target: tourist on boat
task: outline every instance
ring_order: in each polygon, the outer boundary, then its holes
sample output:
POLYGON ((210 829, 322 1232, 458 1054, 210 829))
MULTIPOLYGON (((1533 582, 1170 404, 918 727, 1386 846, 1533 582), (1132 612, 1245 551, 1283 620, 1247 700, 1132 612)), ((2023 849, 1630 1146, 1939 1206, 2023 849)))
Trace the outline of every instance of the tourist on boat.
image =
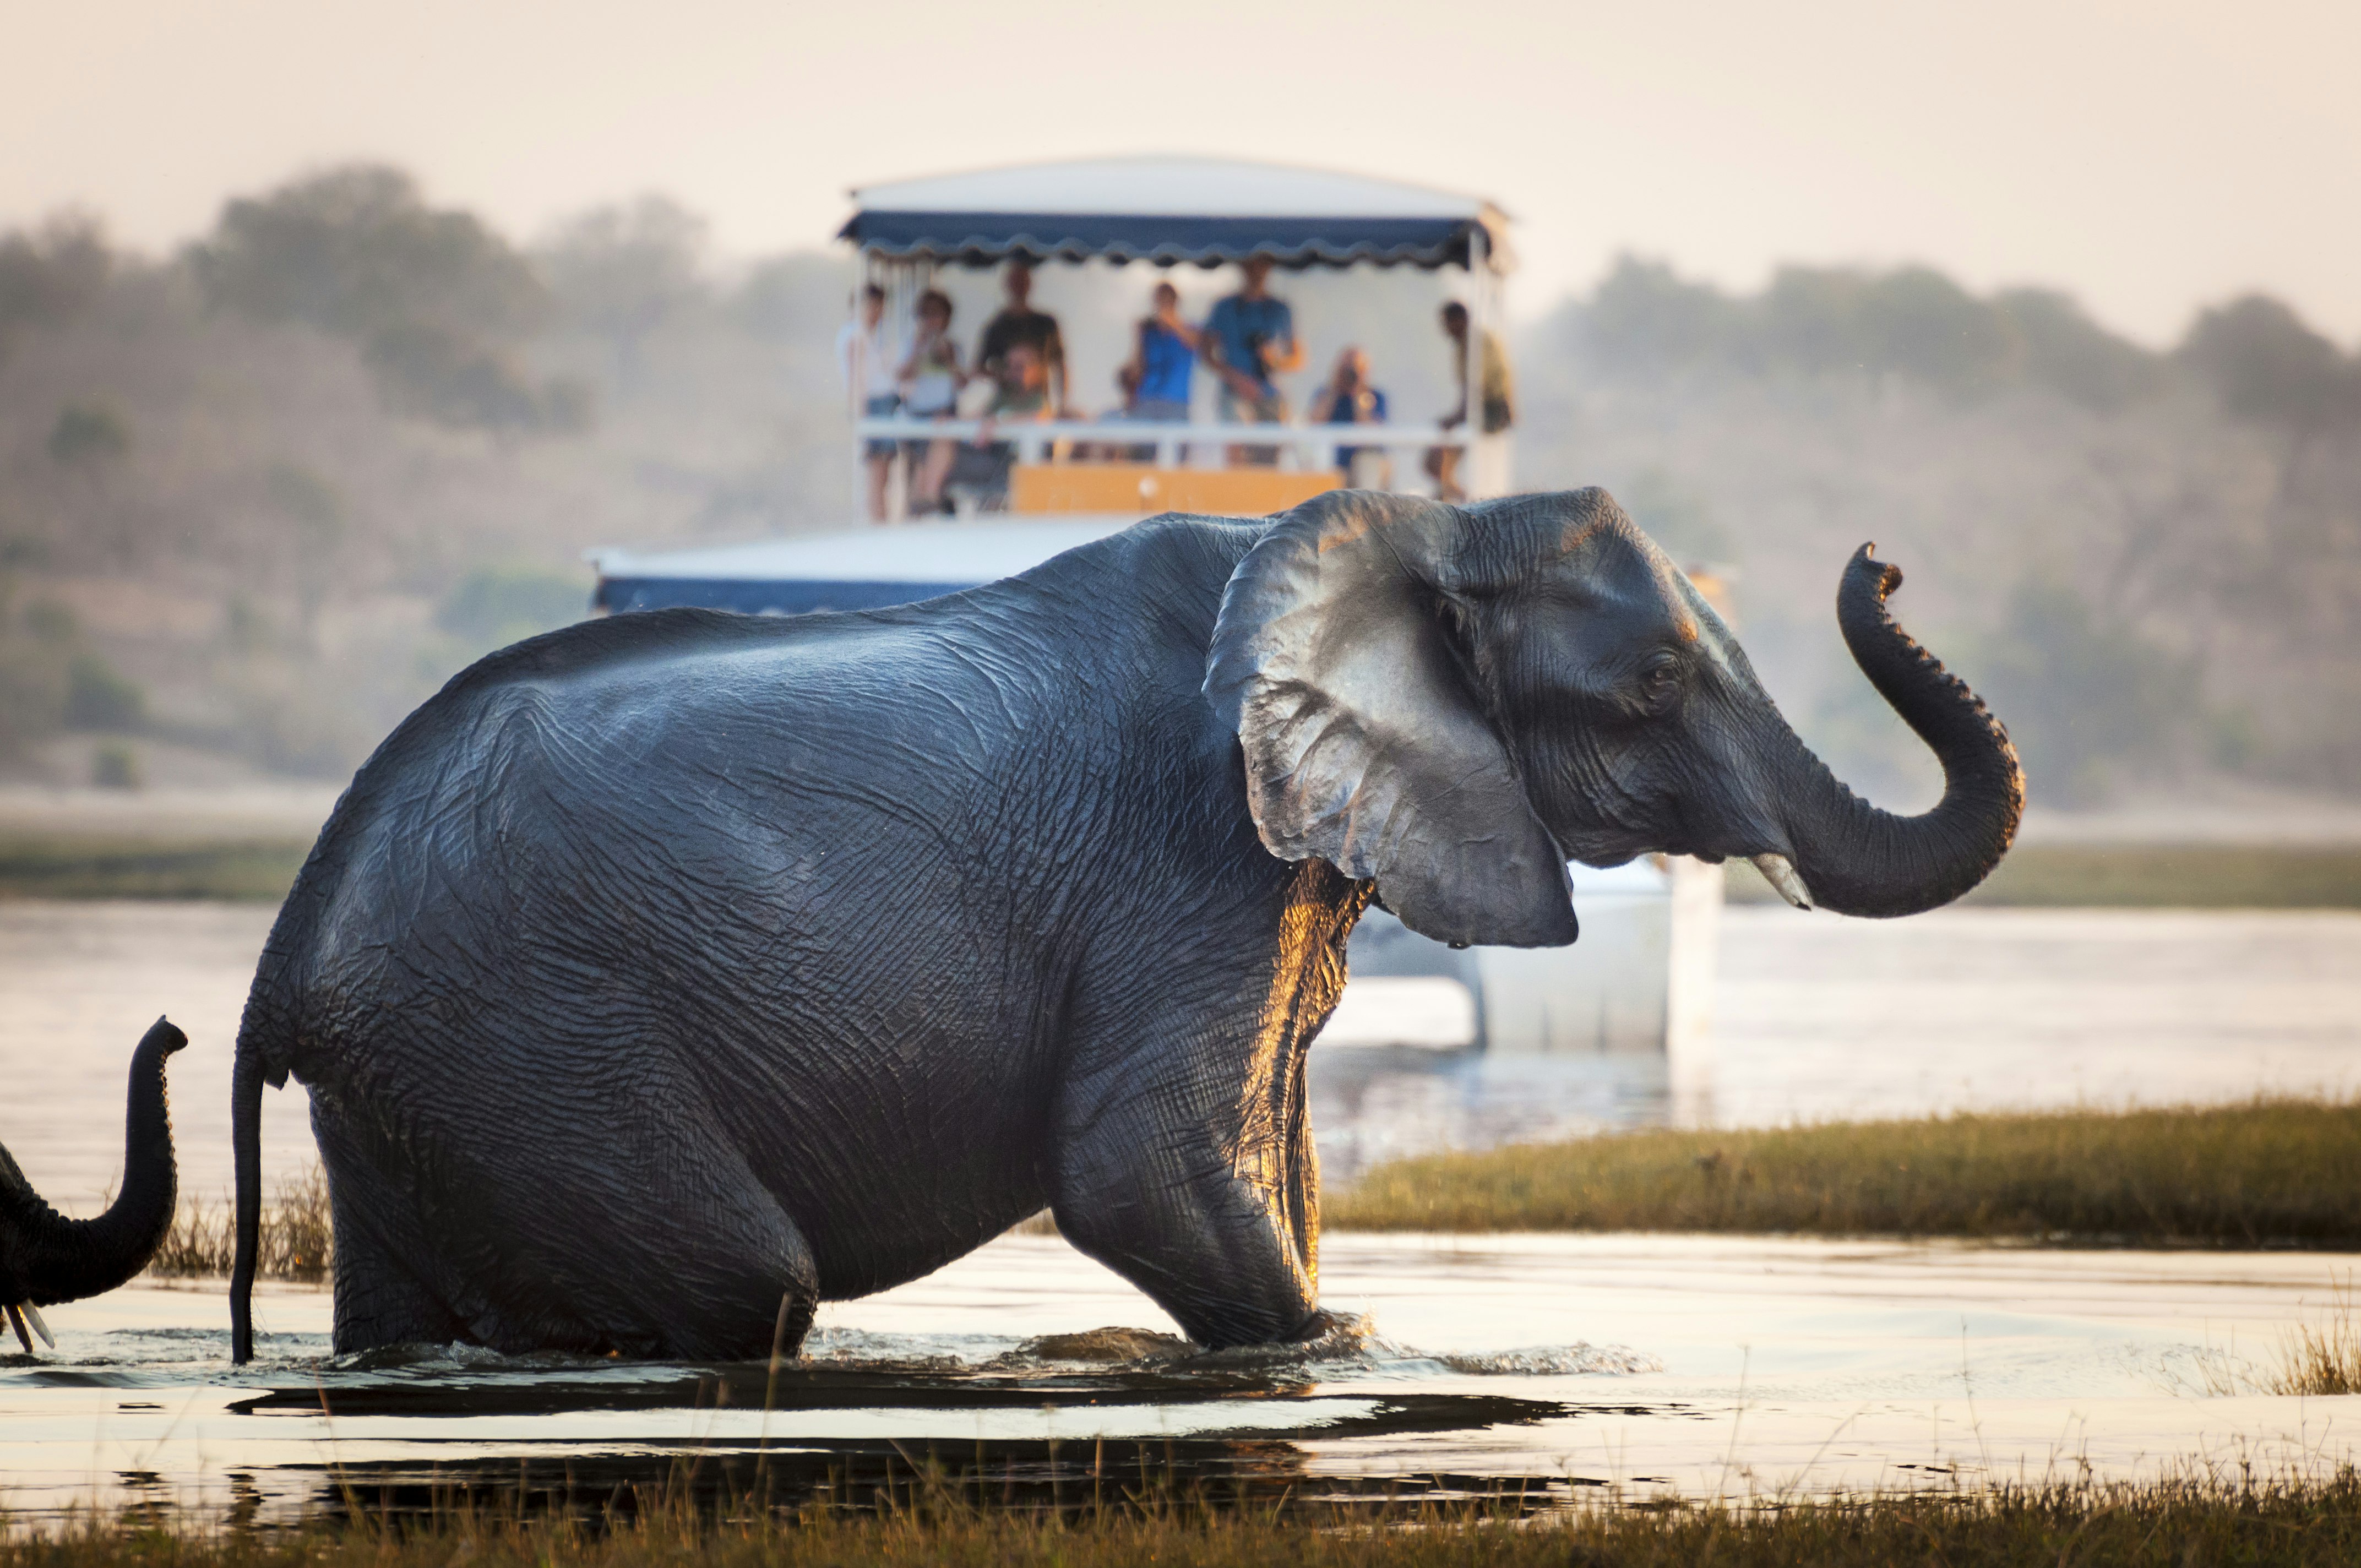
POLYGON ((1173 283, 1159 282, 1153 291, 1151 313, 1136 323, 1135 352, 1121 380, 1126 393, 1125 414, 1143 421, 1184 422, 1189 418, 1194 364, 1202 334, 1180 317, 1179 293, 1173 283))
MULTIPOLYGON (((887 291, 873 282, 862 290, 858 321, 849 321, 838 334, 837 350, 843 386, 862 418, 892 417, 901 406, 897 380, 902 359, 886 320, 887 291)), ((893 439, 870 439, 863 444, 862 457, 866 475, 869 514, 873 521, 885 521, 891 471, 899 449, 893 439)))
MULTIPOLYGON (((1329 424, 1384 424, 1389 417, 1388 395, 1370 382, 1367 355, 1357 346, 1347 346, 1339 355, 1330 378, 1315 397, 1308 413, 1314 422, 1329 424)), ((1391 488, 1391 464, 1387 449, 1381 446, 1341 445, 1335 451, 1335 462, 1350 488, 1387 489, 1391 488)))
POLYGON ((994 380, 994 392, 974 439, 959 446, 945 483, 945 488, 968 492, 979 511, 1005 510, 1011 472, 1016 455, 1015 443, 995 439, 997 427, 1005 423, 1049 421, 1055 413, 1047 359, 1031 344, 1019 341, 1009 345, 1003 358, 1001 373, 994 380))
POLYGON ((999 383, 1005 380, 1009 351, 1019 344, 1030 347, 1048 373, 1049 394, 1056 409, 1068 406, 1067 364, 1058 319, 1031 306, 1032 264, 1021 258, 1009 261, 1003 279, 1007 303, 989 321, 980 340, 975 363, 976 372, 999 383))
MULTIPOLYGON (((1502 433, 1514 425, 1513 384, 1505 349, 1496 334, 1486 329, 1480 337, 1480 432, 1488 436, 1502 433)), ((1446 431, 1463 424, 1467 421, 1468 395, 1466 378, 1469 314, 1464 303, 1455 301, 1443 305, 1439 319, 1453 347, 1453 365, 1459 393, 1458 406, 1439 422, 1446 431)), ((1428 449, 1423 467, 1436 482, 1438 498, 1447 501, 1466 499, 1466 492, 1459 474, 1464 449, 1440 446, 1428 449)))
MULTIPOLYGON (((896 387, 903 413, 913 418, 948 419, 955 413, 958 396, 969 378, 950 330, 953 313, 952 301, 940 291, 929 289, 920 296, 917 308, 917 325, 908 352, 899 367, 896 387)), ((942 487, 953 463, 958 443, 949 439, 906 442, 904 450, 910 466, 909 515, 917 516, 943 510, 942 487)))
MULTIPOLYGON (((1220 417, 1225 422, 1283 422, 1287 415, 1285 401, 1272 377, 1301 368, 1303 356, 1288 303, 1268 292, 1268 281, 1273 264, 1268 256, 1256 255, 1243 262, 1244 283, 1239 291, 1217 302, 1200 339, 1221 381, 1220 417)), ((1277 447, 1233 446, 1228 459, 1233 466, 1274 466, 1278 460, 1277 447)))
MULTIPOLYGON (((1150 313, 1136 322, 1134 355, 1116 372, 1116 382, 1125 398, 1119 418, 1141 422, 1184 422, 1189 420, 1194 366, 1202 333, 1180 317, 1178 290, 1168 281, 1155 285, 1150 313)), ((1152 443, 1104 449, 1109 460, 1154 461, 1159 448, 1152 443)))

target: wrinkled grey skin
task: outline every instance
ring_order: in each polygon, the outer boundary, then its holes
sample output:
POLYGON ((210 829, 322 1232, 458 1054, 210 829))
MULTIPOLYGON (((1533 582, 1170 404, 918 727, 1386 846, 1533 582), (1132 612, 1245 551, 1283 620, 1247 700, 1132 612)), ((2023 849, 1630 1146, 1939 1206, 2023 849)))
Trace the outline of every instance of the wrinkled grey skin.
POLYGON ((119 1194, 103 1215, 77 1221, 60 1214, 35 1192, 5 1148, 0 1148, 0 1314, 28 1354, 34 1332, 48 1339, 37 1308, 82 1299, 115 1289, 145 1268, 170 1229, 176 1205, 176 1172, 165 1086, 165 1059, 187 1044, 180 1030, 161 1017, 147 1033, 135 1051, 128 1081, 125 1170, 119 1194))
POLYGON ((1917 819, 1878 814, 1836 783, 1790 732, 1714 612, 1600 490, 1455 507, 1352 491, 1321 498, 1267 525, 1168 516, 983 588, 893 610, 785 620, 674 609, 583 624, 492 655, 417 711, 365 767, 324 830, 268 944, 237 1047, 240 1267, 233 1287, 236 1354, 247 1355, 261 1082, 304 1081, 334 1199, 338 1350, 413 1340, 685 1357, 750 1356, 799 1342, 815 1305, 920 1277, 1048 1204, 1071 1241, 1139 1286, 1207 1346, 1316 1332, 1316 1175, 1303 1094, 1304 1049, 1338 999, 1347 935, 1373 893, 1413 927, 1443 940, 1546 946, 1574 939, 1565 859, 1612 864, 1646 850, 1787 858, 1828 907, 1889 916, 1935 905, 1975 884, 2008 846, 2021 800, 2014 752, 1979 703, 1884 617, 1894 574, 1861 554, 1847 571, 1839 615, 1857 658, 1946 765, 1945 801, 1917 819))

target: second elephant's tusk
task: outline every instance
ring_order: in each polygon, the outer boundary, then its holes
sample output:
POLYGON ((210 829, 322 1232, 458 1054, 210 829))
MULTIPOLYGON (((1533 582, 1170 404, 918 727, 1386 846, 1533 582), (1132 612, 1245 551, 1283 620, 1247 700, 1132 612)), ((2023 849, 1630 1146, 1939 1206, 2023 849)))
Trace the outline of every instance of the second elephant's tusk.
POLYGON ((33 1344, 24 1321, 16 1306, 6 1305, 0 1309, 0 1315, 5 1315, 8 1327, 13 1330, 27 1356, 33 1353, 33 1344))
POLYGON ((55 1350, 56 1343, 50 1330, 32 1301, 28 1299, 17 1304, 16 1310, 29 1324, 34 1332, 49 1348, 55 1350))
POLYGON ((1751 862, 1780 895, 1797 909, 1808 911, 1813 907, 1810 891, 1790 861, 1779 854, 1766 853, 1752 857, 1751 862))

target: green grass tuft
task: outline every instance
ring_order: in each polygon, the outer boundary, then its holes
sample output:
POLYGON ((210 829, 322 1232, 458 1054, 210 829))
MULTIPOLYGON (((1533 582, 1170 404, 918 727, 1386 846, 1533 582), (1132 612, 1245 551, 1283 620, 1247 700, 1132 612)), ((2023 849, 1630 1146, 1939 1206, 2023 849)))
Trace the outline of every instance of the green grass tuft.
POLYGON ((2156 1245, 2346 1246, 2361 1241, 2361 1105, 2261 1100, 2233 1107, 1989 1115, 1821 1124, 1754 1131, 1651 1131, 1388 1162, 1323 1200, 1323 1223, 1333 1229, 1462 1232, 1559 1230, 1887 1234, 2156 1245))
POLYGON ((0 838, 0 898, 195 900, 199 899, 274 903, 285 898, 310 848, 310 840, 266 839, 214 840, 91 835, 42 835, 0 838))

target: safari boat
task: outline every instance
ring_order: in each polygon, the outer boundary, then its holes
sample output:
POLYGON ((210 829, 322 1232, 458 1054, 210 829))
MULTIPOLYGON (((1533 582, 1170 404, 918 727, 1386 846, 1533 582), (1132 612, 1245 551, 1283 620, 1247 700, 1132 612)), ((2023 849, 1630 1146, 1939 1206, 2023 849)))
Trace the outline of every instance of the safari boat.
MULTIPOLYGON (((1465 364, 1436 378, 1438 401, 1481 384, 1480 344, 1503 325, 1505 282, 1513 264, 1506 214, 1483 198, 1345 173, 1208 159, 1148 158, 1032 164, 859 188, 840 236, 851 254, 853 300, 872 282, 885 291, 887 319, 906 322, 921 293, 939 287, 977 296, 994 268, 1015 259, 1074 275, 1061 326, 1073 364, 1113 364, 1129 330, 1114 309, 1071 310, 1076 295, 1112 305, 1116 284, 1145 269, 1170 276, 1268 257, 1289 280, 1381 274, 1397 280, 1393 309, 1369 310, 1380 294, 1363 285, 1343 292, 1355 334, 1448 347, 1432 322, 1436 302, 1455 298, 1468 312, 1465 364)), ((851 414, 854 462, 867 443, 994 439, 1015 444, 1004 510, 948 520, 905 521, 906 485, 896 480, 886 526, 851 526, 702 549, 594 551, 597 609, 614 614, 689 604, 771 616, 871 609, 915 601, 1000 579, 1160 511, 1268 516, 1346 482, 1345 453, 1382 451, 1400 489, 1424 484, 1423 454, 1452 449, 1470 496, 1505 495, 1513 486, 1511 434, 1477 429, 1482 421, 1224 423, 1201 395, 1188 420, 1054 418, 991 427, 981 418, 851 414), (1275 452, 1275 461, 1234 466, 1227 457, 1245 446, 1275 452)), ((1583 938, 1569 949, 1448 948, 1372 908, 1351 939, 1351 981, 1314 1058, 1604 1058, 1662 1057, 1674 1113, 1698 1113, 1720 887, 1719 868, 1642 861, 1609 872, 1576 868, 1583 938)))

